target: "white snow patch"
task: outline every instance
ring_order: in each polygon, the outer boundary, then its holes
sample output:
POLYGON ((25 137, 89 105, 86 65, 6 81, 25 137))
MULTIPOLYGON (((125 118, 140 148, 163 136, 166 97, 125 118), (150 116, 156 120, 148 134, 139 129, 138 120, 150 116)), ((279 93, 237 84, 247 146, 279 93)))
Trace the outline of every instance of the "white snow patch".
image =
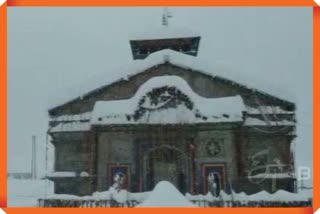
POLYGON ((7 183, 8 189, 8 207, 34 207, 38 206, 38 199, 41 198, 46 197, 47 194, 52 194, 54 191, 54 185, 52 181, 46 180, 34 180, 8 179, 7 183))
POLYGON ((151 192, 145 192, 137 193, 133 193, 129 192, 128 195, 128 200, 133 200, 141 203, 142 202, 144 201, 150 196, 151 192))
POLYGON ((84 172, 84 171, 80 173, 80 177, 89 177, 89 173, 88 172, 84 172))
POLYGON ((93 124, 121 124, 144 123, 158 124, 169 123, 186 123, 209 122, 229 122, 242 121, 242 113, 245 109, 241 96, 226 97, 220 98, 207 98, 201 97, 193 91, 185 80, 176 76, 161 76, 152 78, 145 82, 131 99, 125 100, 101 101, 96 102, 92 115, 91 122, 93 124), (127 119, 125 115, 133 115, 138 106, 140 99, 153 89, 163 87, 165 86, 174 87, 187 95, 194 104, 193 110, 198 109, 203 116, 207 117, 207 120, 195 117, 195 112, 188 109, 183 105, 177 106, 177 108, 171 108, 154 111, 150 114, 146 113, 143 118, 137 121, 127 119))
POLYGON ((68 122, 66 123, 60 123, 57 125, 49 129, 50 134, 51 133, 60 132, 71 132, 82 131, 86 131, 90 130, 90 123, 88 122, 68 122))
POLYGON ((208 201, 221 200, 219 199, 221 198, 215 197, 209 192, 205 195, 200 194, 198 195, 191 195, 190 193, 186 193, 185 197, 189 200, 192 201, 208 201))
POLYGON ((143 201, 149 196, 150 192, 146 192, 136 193, 129 192, 125 190, 120 190, 119 192, 110 188, 109 191, 97 192, 93 193, 91 197, 91 199, 96 200, 108 200, 113 199, 120 203, 122 203, 126 201, 130 201, 133 200, 138 202, 142 202, 143 201))
POLYGON ((306 200, 306 202, 309 198, 310 197, 305 197, 305 195, 298 194, 296 193, 292 193, 282 190, 278 190, 277 192, 273 193, 272 194, 265 191, 262 191, 258 193, 250 195, 247 195, 243 193, 241 194, 237 194, 235 195, 235 199, 241 200, 252 201, 276 201, 285 201, 283 202, 297 201, 306 200))
POLYGON ((249 195, 243 192, 238 193, 232 192, 232 194, 227 194, 223 191, 220 192, 220 197, 218 198, 214 197, 209 193, 206 195, 194 195, 186 194, 186 198, 187 198, 192 201, 206 201, 210 202, 219 200, 228 201, 240 201, 244 202, 253 201, 279 201, 283 202, 302 201, 308 201, 313 196, 308 192, 304 191, 297 193, 293 193, 282 190, 279 190, 274 193, 269 193, 265 191, 263 191, 253 194, 249 195))
POLYGON ((48 175, 48 177, 76 177, 76 173, 74 172, 70 172, 65 171, 61 172, 54 172, 48 175))
POLYGON ((136 207, 197 207, 191 202, 184 196, 169 182, 165 181, 160 181, 155 187, 148 198, 142 203, 137 205, 136 207))
POLYGON ((82 197, 74 195, 64 194, 53 194, 45 198, 47 199, 62 200, 78 200, 82 198, 82 197))
POLYGON ((133 201, 141 202, 143 201, 149 196, 150 192, 134 193, 129 192, 126 190, 122 190, 118 191, 114 189, 111 188, 107 191, 99 192, 95 192, 91 195, 87 196, 80 196, 65 194, 52 194, 49 196, 45 198, 47 199, 68 200, 89 200, 93 201, 106 200, 111 200, 111 199, 116 201, 119 203, 125 203, 126 201, 130 201, 135 200, 133 201))
POLYGON ((105 191, 101 192, 95 192, 92 194, 92 198, 96 199, 97 200, 110 200, 111 198, 111 192, 109 191, 105 191))
POLYGON ((73 114, 63 115, 56 117, 55 117, 50 120, 56 122, 60 122, 67 121, 65 122, 76 121, 83 121, 90 120, 91 116, 91 112, 84 112, 86 113, 78 114, 73 114))
POLYGON ((118 202, 121 203, 125 203, 128 199, 128 191, 124 190, 119 190, 121 191, 111 191, 112 195, 111 193, 112 199, 113 199, 118 202))
POLYGON ((247 117, 244 123, 245 126, 267 126, 265 125, 272 126, 295 126, 295 122, 287 120, 275 121, 268 121, 268 124, 266 121, 255 118, 249 117, 247 117))

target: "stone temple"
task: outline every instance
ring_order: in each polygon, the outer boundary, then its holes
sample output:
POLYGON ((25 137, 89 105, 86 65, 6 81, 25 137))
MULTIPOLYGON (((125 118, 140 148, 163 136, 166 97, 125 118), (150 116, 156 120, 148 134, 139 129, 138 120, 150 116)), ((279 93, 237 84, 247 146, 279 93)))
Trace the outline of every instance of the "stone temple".
POLYGON ((47 176, 55 183, 55 193, 62 194, 88 195, 96 191, 106 191, 114 182, 113 177, 118 173, 124 174, 124 182, 122 187, 132 192, 150 191, 160 181, 169 181, 183 193, 205 194, 209 191, 218 196, 222 190, 228 194, 232 191, 250 194, 264 190, 272 192, 282 189, 292 192, 296 192, 296 181, 292 148, 296 127, 294 103, 270 93, 252 87, 249 82, 221 74, 211 66, 211 62, 200 62, 198 57, 201 35, 166 25, 159 28, 158 32, 135 37, 129 41, 133 59, 131 64, 127 65, 128 75, 66 102, 49 110, 50 119, 48 132, 55 148, 55 156, 54 171, 47 176))

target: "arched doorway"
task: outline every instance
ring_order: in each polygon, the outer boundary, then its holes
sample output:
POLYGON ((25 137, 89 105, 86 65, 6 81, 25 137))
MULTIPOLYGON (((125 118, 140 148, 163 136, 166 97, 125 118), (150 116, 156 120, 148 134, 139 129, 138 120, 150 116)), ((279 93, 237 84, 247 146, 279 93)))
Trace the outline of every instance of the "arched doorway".
POLYGON ((168 181, 174 185, 177 189, 183 193, 187 192, 186 191, 188 171, 187 173, 188 165, 187 167, 188 162, 185 154, 173 147, 162 146, 154 149, 146 154, 146 159, 145 165, 146 173, 147 189, 151 191, 157 183, 161 181, 168 181))

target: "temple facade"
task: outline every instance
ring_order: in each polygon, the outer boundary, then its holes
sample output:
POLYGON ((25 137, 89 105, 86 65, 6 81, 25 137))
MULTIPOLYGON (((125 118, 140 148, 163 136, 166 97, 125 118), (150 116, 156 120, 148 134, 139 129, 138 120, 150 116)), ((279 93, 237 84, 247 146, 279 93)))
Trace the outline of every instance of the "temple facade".
POLYGON ((49 174, 49 179, 53 180, 55 185, 55 193, 62 194, 89 195, 96 191, 106 191, 113 185, 115 176, 120 173, 123 177, 122 188, 132 192, 151 191, 158 181, 166 180, 175 185, 182 193, 205 194, 209 191, 216 196, 222 191, 228 193, 232 191, 250 194, 264 190, 274 192, 280 189, 294 192, 296 184, 292 143, 295 136, 295 104, 291 102, 228 78, 215 74, 215 70, 211 70, 210 66, 199 63, 197 57, 201 37, 193 33, 180 35, 165 28, 163 35, 140 38, 133 38, 130 42, 133 59, 132 65, 128 65, 128 76, 96 89, 49 110, 50 119, 48 132, 55 148, 55 157, 54 172, 49 174))

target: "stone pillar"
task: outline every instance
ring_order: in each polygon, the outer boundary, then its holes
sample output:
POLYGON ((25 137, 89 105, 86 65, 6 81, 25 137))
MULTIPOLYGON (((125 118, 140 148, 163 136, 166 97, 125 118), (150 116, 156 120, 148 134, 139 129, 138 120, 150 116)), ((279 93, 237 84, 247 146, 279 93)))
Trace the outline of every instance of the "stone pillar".
POLYGON ((90 180, 90 188, 92 193, 96 191, 97 189, 97 181, 98 177, 97 172, 97 157, 98 159, 97 150, 98 142, 97 135, 95 130, 91 130, 88 134, 88 140, 89 158, 89 162, 88 166, 89 166, 88 172, 89 170, 90 180))
MULTIPOLYGON (((236 184, 240 184, 240 186, 243 181, 244 183, 244 178, 247 176, 246 171, 248 167, 247 165, 247 161, 248 153, 247 154, 248 146, 248 142, 247 133, 244 127, 239 127, 235 132, 235 157, 237 168, 237 173, 236 180, 230 181, 233 182, 236 184)), ((237 185, 231 185, 233 186, 237 189, 237 185)))

